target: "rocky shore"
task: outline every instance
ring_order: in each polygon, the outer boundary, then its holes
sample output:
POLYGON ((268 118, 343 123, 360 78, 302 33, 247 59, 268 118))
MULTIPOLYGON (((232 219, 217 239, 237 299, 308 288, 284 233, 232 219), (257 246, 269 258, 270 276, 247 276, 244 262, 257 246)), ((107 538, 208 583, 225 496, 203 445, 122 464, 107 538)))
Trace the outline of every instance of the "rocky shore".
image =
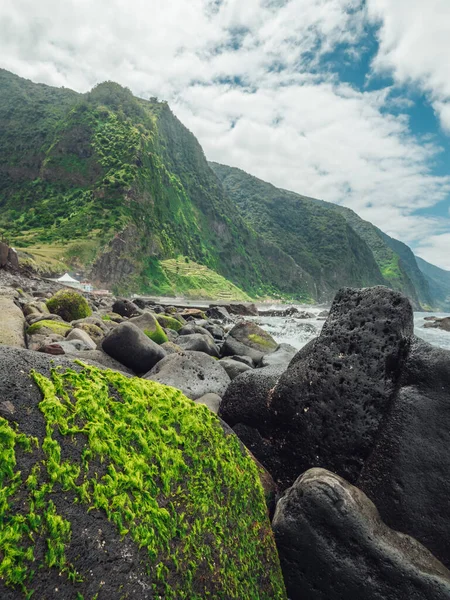
MULTIPOLYGON (((387 288, 343 289, 336 296, 320 335, 299 351, 286 344, 279 344, 251 319, 256 309, 250 305, 211 306, 207 309, 165 306, 144 298, 95 298, 12 272, 0 271, 0 450, 2 454, 0 520, 0 597, 9 600, 20 598, 147 598, 181 599, 400 600, 450 599, 450 519, 448 515, 450 419, 450 352, 430 346, 414 336, 412 307, 405 297, 387 288)), ((274 315, 303 318, 296 308, 274 315)))

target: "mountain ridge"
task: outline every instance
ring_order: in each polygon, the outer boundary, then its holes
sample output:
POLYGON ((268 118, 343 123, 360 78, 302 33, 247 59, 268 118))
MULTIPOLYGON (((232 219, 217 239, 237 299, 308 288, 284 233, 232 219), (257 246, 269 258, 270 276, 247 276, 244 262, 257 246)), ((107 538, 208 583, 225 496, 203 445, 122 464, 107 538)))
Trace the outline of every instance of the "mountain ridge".
MULTIPOLYGON (((189 260, 216 273, 251 297, 268 297, 305 302, 329 302, 339 287, 384 284, 407 293, 416 307, 434 308, 429 280, 418 267, 411 251, 347 209, 280 189, 228 166, 227 185, 216 171, 221 167, 208 162, 197 139, 175 116, 166 102, 136 98, 131 91, 113 82, 101 83, 85 94, 32 82, 0 69, 0 232, 30 257, 49 256, 54 263, 73 266, 91 275, 96 284, 111 287, 115 292, 176 293, 177 279, 167 270, 168 260, 189 260), (233 186, 229 179, 239 171, 242 181, 233 186)), ((202 288, 200 282, 192 281, 193 290, 202 288)))

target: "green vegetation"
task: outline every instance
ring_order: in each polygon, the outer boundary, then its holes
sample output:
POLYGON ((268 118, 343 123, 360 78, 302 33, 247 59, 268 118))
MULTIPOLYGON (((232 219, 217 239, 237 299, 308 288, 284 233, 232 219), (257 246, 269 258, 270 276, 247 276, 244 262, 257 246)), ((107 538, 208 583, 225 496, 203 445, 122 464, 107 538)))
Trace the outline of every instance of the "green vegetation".
POLYGON ((27 328, 27 334, 30 335, 40 333, 46 333, 46 331, 50 331, 52 333, 65 336, 72 327, 67 323, 57 321, 49 320, 42 320, 33 324, 27 328))
POLYGON ((155 318, 155 326, 154 330, 144 329, 145 336, 146 335, 157 344, 161 344, 168 341, 168 337, 157 320, 155 318))
POLYGON ((157 320, 162 327, 173 330, 177 332, 184 326, 178 319, 162 314, 156 315, 157 320))
POLYGON ((79 293, 73 290, 66 289, 59 291, 50 298, 46 303, 47 307, 52 314, 56 314, 68 322, 90 316, 92 312, 86 299, 79 293))
POLYGON ((248 337, 249 341, 252 342, 258 346, 261 346, 265 348, 269 348, 274 350, 277 348, 278 344, 268 335, 266 337, 262 335, 254 334, 249 334, 248 337))
POLYGON ((161 262, 161 266, 167 279, 170 283, 173 289, 187 297, 202 299, 207 299, 227 301, 251 301, 250 297, 236 286, 220 275, 204 266, 190 260, 186 257, 179 257, 176 259, 169 259, 161 262))
POLYGON ((34 574, 45 569, 57 569, 61 576, 73 584, 75 596, 86 575, 68 560, 71 538, 78 533, 72 530, 72 523, 55 509, 59 493, 90 511, 100 511, 113 523, 120 537, 146 551, 145 568, 154 594, 167 600, 191 600, 233 598, 241 600, 286 599, 281 573, 256 465, 234 436, 225 435, 217 417, 206 408, 187 399, 178 391, 156 383, 136 378, 129 379, 116 372, 84 366, 82 370, 52 370, 50 379, 36 372, 32 375, 44 395, 39 407, 45 419, 45 434, 42 440, 26 436, 0 417, 0 576, 7 585, 19 589, 27 599, 32 595, 34 574), (24 452, 36 459, 28 475, 16 469, 24 452), (45 553, 39 551, 45 542, 45 553))

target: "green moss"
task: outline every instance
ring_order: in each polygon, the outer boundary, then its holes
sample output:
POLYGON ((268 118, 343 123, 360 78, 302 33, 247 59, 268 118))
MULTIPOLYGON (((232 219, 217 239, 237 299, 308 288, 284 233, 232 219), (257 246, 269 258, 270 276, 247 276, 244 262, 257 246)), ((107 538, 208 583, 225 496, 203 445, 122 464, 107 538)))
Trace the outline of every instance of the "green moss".
POLYGON ((161 344, 168 341, 168 337, 156 319, 155 320, 155 329, 152 331, 144 328, 145 335, 158 344, 161 344))
POLYGON ((111 317, 109 315, 105 314, 106 315, 102 315, 101 319, 104 321, 112 321, 111 317))
POLYGON ((66 289, 59 291, 46 302, 47 307, 52 314, 56 314, 62 317, 66 321, 70 322, 70 321, 84 318, 90 316, 92 312, 86 300, 82 295, 75 291, 66 289))
POLYGON ((33 324, 27 329, 26 333, 30 335, 43 332, 40 330, 45 329, 50 330, 51 332, 56 334, 65 336, 71 328, 69 324, 57 321, 47 320, 42 320, 33 324))
POLYGON ((267 348, 275 349, 278 345, 274 340, 270 338, 266 338, 261 335, 255 334, 249 334, 248 339, 252 342, 259 345, 260 346, 267 348))
POLYGON ((33 377, 44 395, 39 407, 45 418, 45 437, 41 444, 16 430, 0 418, 0 574, 7 585, 20 589, 28 597, 32 594, 33 572, 38 569, 55 569, 72 583, 84 578, 67 559, 72 534, 71 523, 57 513, 51 495, 62 489, 89 510, 101 511, 114 524, 119 534, 146 551, 149 582, 155 595, 168 600, 200 600, 207 597, 212 599, 267 600, 286 598, 280 568, 256 466, 235 437, 225 435, 217 417, 206 408, 187 399, 178 390, 137 378, 129 379, 116 372, 85 366, 81 372, 53 370, 49 379, 34 371, 33 377), (15 468, 17 451, 36 453, 36 462, 28 478, 15 468), (42 560, 36 560, 35 547, 43 539, 47 539, 47 550, 42 560), (77 446, 74 462, 62 458, 72 443, 77 446), (95 472, 98 464, 103 464, 101 477, 95 472))
POLYGON ((176 318, 161 314, 158 314, 156 317, 159 324, 164 327, 164 328, 173 330, 177 332, 178 331, 183 327, 183 324, 177 319, 176 318))

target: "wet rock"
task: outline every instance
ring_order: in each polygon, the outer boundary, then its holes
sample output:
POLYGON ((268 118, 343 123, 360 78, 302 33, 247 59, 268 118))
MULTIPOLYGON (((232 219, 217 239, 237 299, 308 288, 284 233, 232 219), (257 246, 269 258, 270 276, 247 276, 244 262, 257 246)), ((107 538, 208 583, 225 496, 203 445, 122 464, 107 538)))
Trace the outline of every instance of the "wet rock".
POLYGON ((158 344, 162 344, 168 341, 168 337, 155 316, 149 312, 145 312, 141 315, 136 317, 131 318, 128 322, 135 325, 149 337, 153 341, 158 344))
POLYGON ((162 360, 149 372, 144 377, 147 379, 159 382, 179 389, 188 397, 195 400, 208 393, 214 393, 222 397, 230 383, 230 379, 223 367, 218 362, 203 352, 187 351, 181 353, 169 355, 162 360))
POLYGON ((450 332, 450 317, 440 318, 434 318, 433 321, 428 323, 424 324, 424 328, 436 328, 441 329, 441 330, 450 332))
POLYGON ((450 598, 450 573, 427 549, 412 538, 389 529, 382 521, 375 506, 361 491, 334 474, 322 469, 312 469, 299 478, 278 503, 273 521, 273 526, 288 594, 290 600, 442 600, 450 598))
POLYGON ((124 322, 109 332, 102 342, 102 349, 113 358, 132 370, 136 373, 145 373, 155 366, 156 364, 166 356, 164 349, 150 339, 135 325, 128 322, 124 322))

